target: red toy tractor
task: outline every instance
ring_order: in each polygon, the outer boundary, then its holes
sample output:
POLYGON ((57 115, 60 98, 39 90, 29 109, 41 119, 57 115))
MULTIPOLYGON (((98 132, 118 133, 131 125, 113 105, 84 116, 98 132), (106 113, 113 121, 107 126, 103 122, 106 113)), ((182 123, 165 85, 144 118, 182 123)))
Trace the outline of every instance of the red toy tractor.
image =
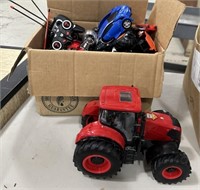
POLYGON ((78 170, 89 176, 97 178, 106 178, 116 174, 120 169, 123 163, 128 164, 133 164, 135 160, 143 159, 148 164, 151 166, 152 172, 154 177, 158 182, 170 184, 180 182, 185 179, 190 175, 191 171, 190 163, 186 154, 178 149, 181 138, 181 127, 177 119, 173 117, 170 113, 163 110, 159 110, 151 112, 141 112, 141 99, 138 89, 134 87, 120 86, 104 86, 101 91, 99 100, 95 100, 88 103, 84 108, 82 115, 82 123, 83 127, 76 137, 76 149, 75 149, 73 161, 78 170))

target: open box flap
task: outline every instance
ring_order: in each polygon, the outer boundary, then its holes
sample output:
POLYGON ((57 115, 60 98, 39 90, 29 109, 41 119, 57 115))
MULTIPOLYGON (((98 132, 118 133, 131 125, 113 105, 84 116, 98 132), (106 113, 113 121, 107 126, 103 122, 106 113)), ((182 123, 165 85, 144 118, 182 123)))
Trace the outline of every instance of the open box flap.
POLYGON ((177 0, 156 0, 156 2, 150 15, 148 22, 149 24, 153 24, 157 25, 158 29, 157 34, 156 32, 156 37, 159 42, 164 49, 166 50, 168 46, 173 35, 174 30, 179 19, 185 8, 185 4, 182 3, 177 0))
POLYGON ((47 0, 48 6, 53 12, 62 13, 60 12, 65 13, 65 16, 67 16, 71 19, 75 21, 85 21, 98 22, 113 8, 118 5, 123 5, 121 4, 129 5, 132 9, 132 16, 134 20, 135 23, 144 23, 148 1, 149 0, 141 0, 143 1, 135 0, 55 0, 47 0))

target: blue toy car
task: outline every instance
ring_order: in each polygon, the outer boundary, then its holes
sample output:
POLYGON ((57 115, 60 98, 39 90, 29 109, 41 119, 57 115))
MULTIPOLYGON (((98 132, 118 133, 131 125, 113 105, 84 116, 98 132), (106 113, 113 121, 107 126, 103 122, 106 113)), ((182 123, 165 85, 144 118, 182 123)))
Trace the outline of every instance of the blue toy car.
POLYGON ((98 28, 98 40, 106 43, 112 40, 114 40, 118 38, 125 30, 130 28, 132 26, 133 18, 131 18, 132 14, 131 8, 129 6, 125 5, 119 5, 121 6, 117 6, 110 11, 100 22, 98 28))

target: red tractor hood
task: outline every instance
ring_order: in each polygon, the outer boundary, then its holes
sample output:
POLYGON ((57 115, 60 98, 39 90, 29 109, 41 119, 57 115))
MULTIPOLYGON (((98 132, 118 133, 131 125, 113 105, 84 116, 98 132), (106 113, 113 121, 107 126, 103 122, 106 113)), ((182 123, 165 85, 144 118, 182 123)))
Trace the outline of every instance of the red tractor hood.
POLYGON ((181 128, 179 123, 178 120, 168 113, 150 112, 146 113, 147 116, 146 121, 144 134, 144 138, 145 140, 162 141, 170 141, 175 140, 179 141, 180 140, 181 132, 181 128))

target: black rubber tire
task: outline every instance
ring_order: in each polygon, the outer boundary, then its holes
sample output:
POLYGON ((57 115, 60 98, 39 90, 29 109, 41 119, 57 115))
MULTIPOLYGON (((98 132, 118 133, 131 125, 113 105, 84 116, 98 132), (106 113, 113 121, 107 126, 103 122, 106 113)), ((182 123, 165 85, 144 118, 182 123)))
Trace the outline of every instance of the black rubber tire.
POLYGON ((180 151, 177 154, 165 155, 157 158, 152 164, 152 173, 154 177, 157 181, 162 183, 165 184, 175 184, 184 180, 190 175, 191 171, 190 163, 186 154, 180 151))
POLYGON ((83 119, 81 121, 82 127, 84 127, 90 123, 95 121, 94 120, 93 116, 89 115, 87 115, 81 118, 83 119))
MULTIPOLYGON (((74 154, 73 160, 74 164, 80 172, 81 170, 83 174, 88 175, 91 177, 99 178, 103 178, 104 179, 110 177, 117 174, 118 171, 120 171, 122 164, 122 149, 115 143, 107 141, 104 139, 91 139, 93 140, 88 140, 77 144, 74 154), (85 164, 90 159, 87 159, 91 156, 92 157, 90 161, 90 163, 92 159, 100 158, 106 163, 102 158, 106 158, 108 162, 109 166, 110 167, 107 167, 105 172, 96 172, 100 170, 90 171, 89 172, 88 168, 91 169, 87 164, 84 165, 84 161, 86 161, 85 164)), ((99 167, 101 163, 91 163, 95 164, 99 170, 98 166, 99 167)))
POLYGON ((124 29, 128 29, 131 28, 132 24, 131 20, 129 19, 125 20, 124 20, 122 24, 124 29), (129 22, 130 25, 126 26, 125 23, 125 22, 129 22))

